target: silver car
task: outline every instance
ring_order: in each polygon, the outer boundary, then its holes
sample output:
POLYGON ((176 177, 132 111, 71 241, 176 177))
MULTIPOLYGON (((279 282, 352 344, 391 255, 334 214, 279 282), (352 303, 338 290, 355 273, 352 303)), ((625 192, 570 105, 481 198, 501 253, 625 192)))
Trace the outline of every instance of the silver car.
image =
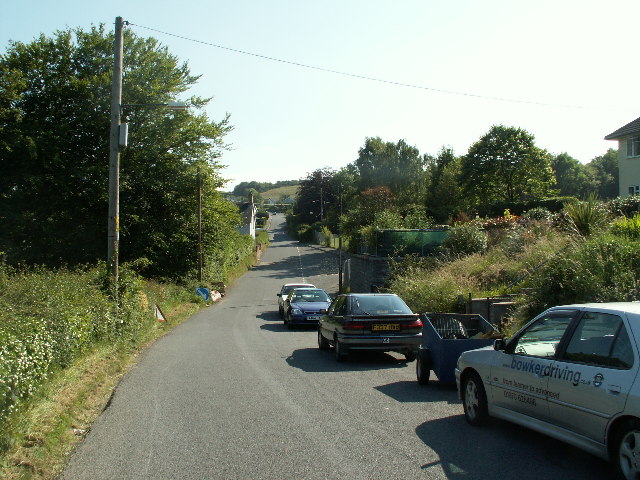
POLYGON ((459 358, 455 372, 459 396, 462 401, 466 420, 473 425, 482 425, 491 416, 511 421, 566 442, 612 462, 621 477, 627 479, 640 479, 640 381, 639 377, 640 302, 585 304, 554 307, 537 316, 508 340, 497 340, 494 346, 465 352, 459 358))

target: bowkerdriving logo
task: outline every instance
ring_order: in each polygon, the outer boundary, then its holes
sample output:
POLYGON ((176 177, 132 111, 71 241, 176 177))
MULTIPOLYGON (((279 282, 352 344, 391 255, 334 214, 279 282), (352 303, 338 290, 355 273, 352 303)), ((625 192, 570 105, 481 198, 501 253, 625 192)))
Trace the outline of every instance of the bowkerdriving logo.
POLYGON ((516 358, 512 359, 511 367, 513 370, 525 372, 571 382, 573 386, 577 386, 580 382, 581 376, 581 372, 572 370, 566 364, 563 369, 552 365, 546 365, 536 362, 533 360, 523 360, 516 358))

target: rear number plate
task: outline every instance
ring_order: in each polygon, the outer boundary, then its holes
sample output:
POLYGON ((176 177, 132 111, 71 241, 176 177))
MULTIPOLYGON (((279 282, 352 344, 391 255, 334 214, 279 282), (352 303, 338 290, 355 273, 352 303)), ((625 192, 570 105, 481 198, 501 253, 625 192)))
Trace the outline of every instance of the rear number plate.
POLYGON ((400 329, 400 325, 398 324, 373 324, 371 328, 371 331, 399 331, 400 329))

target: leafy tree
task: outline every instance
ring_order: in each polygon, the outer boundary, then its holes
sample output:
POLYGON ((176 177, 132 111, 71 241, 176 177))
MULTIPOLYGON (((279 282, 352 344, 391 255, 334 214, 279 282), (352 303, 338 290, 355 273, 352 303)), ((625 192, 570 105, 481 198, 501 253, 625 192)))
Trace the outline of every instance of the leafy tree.
MULTIPOLYGON (((113 45, 113 36, 99 26, 86 31, 80 29, 59 31, 50 38, 42 35, 30 43, 13 42, 0 58, 0 159, 3 174, 0 179, 0 250, 6 251, 10 262, 43 263, 51 266, 91 262, 106 257, 110 105, 113 45)), ((233 242, 234 228, 239 221, 235 206, 221 199, 217 189, 224 184, 217 159, 225 147, 223 137, 229 131, 228 116, 219 122, 210 121, 204 113, 195 113, 208 103, 209 99, 191 97, 191 111, 170 113, 154 107, 123 107, 123 115, 130 127, 129 146, 121 154, 120 198, 121 262, 146 257, 150 262, 150 273, 175 276, 183 275, 194 267, 197 259, 195 178, 197 166, 201 167, 203 182, 203 233, 209 244, 205 245, 205 255, 213 256, 222 244, 233 242)), ((130 31, 124 31, 123 104, 150 104, 165 103, 186 92, 199 79, 155 40, 139 38, 130 31)))
POLYGON ((562 153, 552 158, 551 165, 555 173, 556 182, 556 186, 559 190, 559 195, 564 196, 584 197, 587 193, 589 189, 590 179, 585 166, 576 159, 572 157, 567 153, 562 153))
POLYGON ((429 188, 427 190, 426 202, 428 214, 432 215, 437 222, 445 223, 455 214, 463 210, 465 203, 465 197, 459 182, 461 167, 461 159, 454 154, 453 150, 449 147, 443 147, 436 158, 429 161, 427 168, 429 188))
POLYGON ((593 183, 593 187, 598 197, 602 199, 612 199, 618 196, 619 192, 619 181, 618 158, 617 150, 610 148, 604 155, 596 157, 590 162, 586 166, 593 183))
POLYGON ((520 128, 495 125, 481 139, 471 146, 467 155, 462 159, 461 174, 461 182, 465 192, 476 204, 499 201, 509 201, 539 199, 549 196, 553 185, 553 172, 551 168, 550 155, 545 151, 535 146, 534 136, 520 128))
POLYGON ((298 217, 299 222, 310 224, 326 219, 327 206, 335 204, 338 193, 334 191, 335 185, 332 181, 335 171, 329 168, 322 168, 309 173, 306 178, 302 179, 299 183, 298 193, 294 207, 294 212, 298 217))
POLYGON ((403 139, 396 143, 383 141, 378 137, 366 139, 365 144, 359 151, 358 158, 354 163, 359 179, 359 190, 364 191, 369 188, 384 186, 388 187, 401 202, 418 203, 422 202, 423 183, 425 176, 423 165, 424 161, 416 147, 409 146, 403 139))

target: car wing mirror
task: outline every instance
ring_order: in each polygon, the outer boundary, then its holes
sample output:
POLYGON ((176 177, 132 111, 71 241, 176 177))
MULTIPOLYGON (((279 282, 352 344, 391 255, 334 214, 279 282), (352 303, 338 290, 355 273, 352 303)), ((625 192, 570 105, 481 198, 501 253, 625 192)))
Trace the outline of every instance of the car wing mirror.
POLYGON ((505 351, 506 349, 506 341, 503 339, 496 339, 493 346, 495 351, 505 351))
POLYGON ((280 297, 283 295, 281 293, 277 293, 277 296, 280 297))

